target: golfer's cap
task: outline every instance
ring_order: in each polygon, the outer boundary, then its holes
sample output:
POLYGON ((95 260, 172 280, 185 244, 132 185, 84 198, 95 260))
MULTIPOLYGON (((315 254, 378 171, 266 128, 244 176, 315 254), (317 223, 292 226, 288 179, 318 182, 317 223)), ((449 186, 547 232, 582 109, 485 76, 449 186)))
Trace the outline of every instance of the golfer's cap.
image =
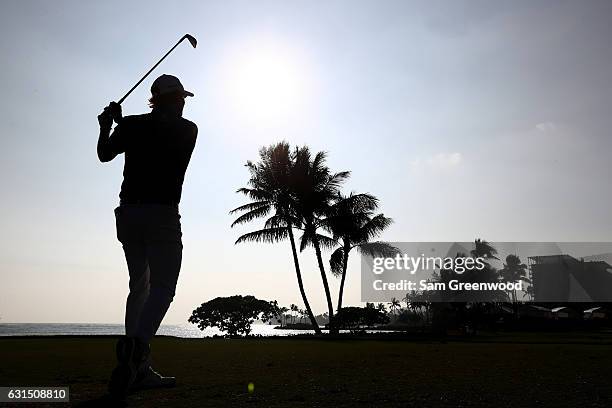
POLYGON ((177 77, 171 75, 163 74, 156 79, 153 83, 151 87, 151 91, 152 95, 162 95, 177 92, 183 93, 184 96, 194 96, 193 92, 186 91, 180 81, 177 77))

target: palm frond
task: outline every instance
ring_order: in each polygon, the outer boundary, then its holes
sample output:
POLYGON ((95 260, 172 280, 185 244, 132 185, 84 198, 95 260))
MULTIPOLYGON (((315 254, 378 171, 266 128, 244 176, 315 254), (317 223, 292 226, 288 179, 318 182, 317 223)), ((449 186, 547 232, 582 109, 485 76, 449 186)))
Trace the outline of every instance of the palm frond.
POLYGON ((238 217, 231 225, 231 227, 240 224, 246 223, 258 218, 262 217, 266 215, 270 212, 271 208, 269 205, 263 205, 250 211, 238 217))
POLYGON ((470 251, 471 255, 475 257, 486 257, 494 259, 499 259, 494 255, 497 255, 497 251, 488 241, 480 239, 476 239, 474 245, 474 249, 470 251))
POLYGON ((338 195, 335 204, 334 202, 334 207, 347 212, 357 212, 374 211, 378 206, 378 198, 368 193, 363 193, 355 194, 351 193, 351 194, 345 197, 338 195))
POLYGON ((364 255, 371 257, 392 257, 402 252, 397 248, 386 242, 380 241, 375 241, 377 242, 364 243, 357 245, 356 248, 364 255))
POLYGON ((235 214, 236 212, 249 211, 256 209, 262 206, 263 205, 270 205, 270 203, 267 199, 262 201, 257 201, 250 203, 245 204, 235 208, 228 213, 231 214, 235 214))
POLYGON ((307 228, 303 233, 300 238, 300 252, 310 246, 314 246, 314 241, 317 240, 320 248, 323 249, 329 249, 334 247, 338 245, 338 241, 332 238, 315 232, 313 233, 311 228, 307 228))
POLYGON ((308 234, 305 230, 300 237, 299 240, 300 243, 299 248, 300 252, 304 251, 307 247, 312 245, 312 242, 310 234, 308 234))
POLYGON ((283 217, 279 215, 273 215, 267 219, 264 225, 265 230, 266 229, 270 229, 275 228, 286 227, 289 225, 288 224, 287 220, 283 217))
MULTIPOLYGON (((376 209, 378 203, 378 199, 372 195, 367 193, 357 194, 352 193, 346 197, 339 194, 336 196, 335 201, 327 211, 324 219, 320 221, 320 226, 337 238, 343 236, 354 236, 358 235, 361 228, 371 220, 372 216, 372 210, 376 209)), ((370 240, 366 233, 365 241, 370 240)))
POLYGON ((311 163, 311 167, 316 171, 323 172, 327 170, 326 165, 325 167, 325 162, 327 158, 327 152, 322 151, 317 153, 311 163))
POLYGON ((264 229, 248 233, 241 236, 236 240, 235 244, 246 242, 259 242, 272 243, 280 241, 288 237, 288 228, 267 228, 264 229))
POLYGON ((334 196, 338 192, 343 183, 350 177, 351 171, 342 171, 332 175, 328 178, 325 186, 322 190, 332 193, 334 196))
POLYGON ((355 240, 358 241, 366 242, 374 238, 384 231, 387 227, 391 225, 393 221, 392 219, 384 216, 384 214, 378 214, 365 223, 358 231, 356 234, 355 240))
POLYGON ((338 245, 338 241, 330 237, 320 234, 316 234, 316 238, 319 242, 319 246, 323 249, 329 249, 334 247, 338 245))
POLYGON ((339 246, 332 254, 329 261, 330 265, 330 270, 333 275, 337 277, 341 276, 343 271, 344 257, 344 248, 339 246))
POLYGON ((270 200, 272 197, 272 193, 259 188, 248 188, 242 187, 244 188, 240 188, 235 192, 243 194, 251 199, 251 200, 258 201, 270 200))

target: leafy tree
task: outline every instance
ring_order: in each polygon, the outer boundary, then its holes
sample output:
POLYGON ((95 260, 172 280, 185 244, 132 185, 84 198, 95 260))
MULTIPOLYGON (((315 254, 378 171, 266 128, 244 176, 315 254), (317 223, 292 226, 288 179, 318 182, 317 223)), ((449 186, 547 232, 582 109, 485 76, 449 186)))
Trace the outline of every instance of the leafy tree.
POLYGON ((332 273, 336 276, 341 277, 338 300, 338 310, 342 309, 343 294, 346 277, 349 254, 351 250, 356 249, 363 254, 372 257, 391 257, 398 253, 398 249, 383 241, 370 242, 373 238, 377 236, 391 224, 392 220, 382 214, 373 214, 378 206, 378 199, 370 194, 351 194, 347 197, 338 194, 335 203, 329 208, 327 217, 321 224, 332 233, 334 238, 340 245, 332 254, 329 261, 332 273))
POLYGON ((321 315, 321 319, 325 322, 327 323, 325 324, 329 324, 329 314, 326 312, 325 312, 321 315))
POLYGON ((400 312, 397 316, 396 321, 403 324, 407 324, 414 325, 418 323, 423 323, 424 319, 424 315, 414 311, 406 309, 400 312))
POLYGON ((427 291, 418 291, 414 290, 407 293, 405 297, 403 298, 406 302, 407 306, 407 310, 410 310, 416 314, 420 315, 425 323, 428 324, 430 323, 432 303, 432 294, 427 291))
POLYGON ((295 157, 291 155, 289 145, 284 142, 260 150, 260 160, 256 164, 250 161, 245 165, 251 174, 247 187, 236 190, 249 198, 251 202, 236 208, 229 214, 243 213, 232 223, 232 227, 239 224, 243 224, 272 214, 265 222, 263 229, 244 234, 237 239, 235 243, 248 242, 277 242, 288 238, 290 242, 296 275, 301 296, 312 325, 317 334, 322 334, 307 298, 303 284, 293 231, 293 227, 300 228, 302 224, 301 217, 296 212, 296 201, 293 186, 295 178, 295 157))
POLYGON ((208 327, 217 327, 221 330, 226 332, 231 337, 236 337, 242 335, 248 336, 251 331, 251 325, 255 320, 260 319, 265 322, 270 321, 280 314, 280 309, 276 301, 271 302, 258 299, 252 296, 246 296, 237 295, 229 297, 219 297, 204 303, 193 311, 191 317, 187 320, 191 323, 196 324, 202 331, 208 327))
POLYGON ((371 302, 362 308, 358 307, 345 307, 339 310, 336 317, 336 324, 339 329, 346 329, 354 331, 362 328, 363 326, 370 327, 389 323, 390 319, 387 315, 379 310, 371 302))

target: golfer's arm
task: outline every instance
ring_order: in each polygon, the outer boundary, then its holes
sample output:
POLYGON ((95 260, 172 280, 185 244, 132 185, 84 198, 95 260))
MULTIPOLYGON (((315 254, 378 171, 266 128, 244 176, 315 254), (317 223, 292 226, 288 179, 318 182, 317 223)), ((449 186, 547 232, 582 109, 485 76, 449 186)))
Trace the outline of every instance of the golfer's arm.
POLYGON ((186 148, 186 156, 185 169, 187 168, 191 159, 196 143, 198 131, 197 125, 196 127, 194 123, 194 127, 192 129, 192 134, 189 140, 188 144, 186 148))
POLYGON ((190 160, 196 144, 197 139, 198 129, 195 123, 192 129, 192 136, 188 149, 189 154, 188 155, 188 161, 190 160))
POLYGON ((112 160, 116 157, 118 153, 113 151, 111 143, 110 135, 111 129, 102 129, 101 127, 100 131, 97 146, 97 151, 98 157, 101 162, 108 162, 112 160))

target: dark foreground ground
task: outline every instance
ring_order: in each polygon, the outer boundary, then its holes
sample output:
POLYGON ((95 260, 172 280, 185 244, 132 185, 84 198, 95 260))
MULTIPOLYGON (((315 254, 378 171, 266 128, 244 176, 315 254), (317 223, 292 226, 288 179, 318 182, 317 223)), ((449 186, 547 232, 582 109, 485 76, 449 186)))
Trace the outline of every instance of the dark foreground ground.
MULTIPOLYGON (((177 376, 180 384, 174 389, 143 392, 128 397, 128 405, 137 407, 492 407, 612 407, 612 335, 603 333, 587 335, 556 334, 480 336, 468 341, 458 339, 374 340, 263 339, 243 340, 156 338, 153 344, 154 362, 159 371, 177 376), (248 382, 254 383, 255 389, 251 395, 247 391, 248 382)), ((84 338, 0 338, 0 386, 70 386, 72 406, 109 406, 103 399, 107 378, 113 366, 114 338, 84 338)), ((14 406, 44 406, 20 404, 14 406)))

